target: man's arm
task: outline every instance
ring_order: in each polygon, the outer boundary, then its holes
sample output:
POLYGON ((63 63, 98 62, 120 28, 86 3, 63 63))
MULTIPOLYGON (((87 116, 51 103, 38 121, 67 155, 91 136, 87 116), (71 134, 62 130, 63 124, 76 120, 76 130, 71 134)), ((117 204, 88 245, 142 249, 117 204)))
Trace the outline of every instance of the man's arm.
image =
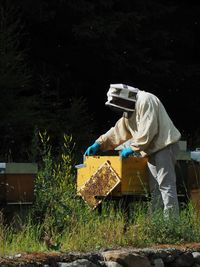
POLYGON ((96 141, 96 142, 100 144, 100 148, 102 151, 113 150, 118 146, 120 145, 132 137, 130 132, 127 127, 126 122, 127 119, 123 117, 117 121, 117 122, 114 127, 113 127, 107 132, 99 137, 96 141))

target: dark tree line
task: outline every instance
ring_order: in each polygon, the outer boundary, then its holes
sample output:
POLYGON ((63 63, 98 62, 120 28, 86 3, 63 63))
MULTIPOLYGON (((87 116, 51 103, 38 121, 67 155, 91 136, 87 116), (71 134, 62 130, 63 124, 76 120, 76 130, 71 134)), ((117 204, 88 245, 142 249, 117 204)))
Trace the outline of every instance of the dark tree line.
POLYGON ((76 143, 77 153, 81 156, 82 151, 100 134, 110 127, 118 117, 105 108, 106 92, 110 83, 126 83, 157 94, 162 100, 175 123, 182 133, 184 139, 187 139, 191 147, 199 146, 199 130, 200 100, 197 95, 199 90, 200 78, 200 4, 191 1, 129 0, 75 0, 0 0, 0 107, 0 153, 2 161, 12 160, 19 161, 34 160, 33 145, 38 130, 47 130, 57 146, 62 139, 63 133, 72 134, 76 143))

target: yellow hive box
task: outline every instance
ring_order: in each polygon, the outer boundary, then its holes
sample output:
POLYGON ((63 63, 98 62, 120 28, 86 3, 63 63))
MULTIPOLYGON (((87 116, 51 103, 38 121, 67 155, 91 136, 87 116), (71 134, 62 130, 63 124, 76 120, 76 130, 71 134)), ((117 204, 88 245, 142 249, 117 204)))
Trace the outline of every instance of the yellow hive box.
POLYGON ((100 166, 106 162, 108 162, 112 168, 116 173, 119 177, 121 181, 113 190, 110 194, 113 196, 132 195, 146 194, 149 190, 147 174, 147 158, 137 157, 129 157, 122 160, 119 156, 84 156, 84 163, 75 167, 77 167, 77 194, 79 194, 79 191, 94 174, 100 166))

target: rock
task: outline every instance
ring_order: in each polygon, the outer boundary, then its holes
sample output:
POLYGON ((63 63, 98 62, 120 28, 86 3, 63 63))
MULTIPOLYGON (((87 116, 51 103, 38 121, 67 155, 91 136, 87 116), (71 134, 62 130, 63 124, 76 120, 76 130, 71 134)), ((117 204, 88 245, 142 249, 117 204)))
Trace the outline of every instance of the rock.
POLYGON ((174 263, 176 264, 173 266, 187 267, 191 267, 192 265, 193 263, 194 265, 194 259, 192 253, 188 252, 181 254, 175 261, 174 263))
POLYGON ((122 265, 116 262, 112 261, 107 261, 105 262, 101 262, 102 264, 102 266, 109 267, 124 267, 122 265))
POLYGON ((139 255, 139 254, 128 252, 122 250, 118 251, 116 250, 114 251, 107 251, 102 253, 103 256, 106 261, 113 261, 118 263, 122 265, 123 266, 130 267, 134 266, 135 267, 149 267, 151 266, 149 261, 147 257, 139 255))
POLYGON ((193 252, 192 254, 195 261, 195 263, 196 263, 200 264, 200 252, 193 252))
POLYGON ((164 263, 162 259, 160 258, 156 259, 155 258, 153 263, 155 267, 164 267, 164 263))
POLYGON ((175 261, 176 257, 176 255, 174 254, 169 254, 165 259, 166 264, 167 263, 171 263, 175 261))
POLYGON ((56 258, 52 257, 51 256, 48 260, 48 265, 52 267, 57 267, 57 262, 56 258))
POLYGON ((79 259, 77 260, 69 263, 63 262, 58 262, 58 267, 97 267, 97 265, 86 259, 79 259))

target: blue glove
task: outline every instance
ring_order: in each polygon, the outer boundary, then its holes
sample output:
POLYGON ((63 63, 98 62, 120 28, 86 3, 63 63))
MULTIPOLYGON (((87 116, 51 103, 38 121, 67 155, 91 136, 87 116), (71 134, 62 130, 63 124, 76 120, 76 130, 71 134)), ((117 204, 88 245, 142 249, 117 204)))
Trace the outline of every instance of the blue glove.
POLYGON ((90 156, 94 155, 98 152, 100 148, 100 144, 95 142, 92 146, 88 147, 84 155, 86 156, 90 156))
POLYGON ((126 158, 130 155, 134 154, 134 151, 129 147, 127 148, 122 149, 121 153, 120 154, 121 158, 126 158))

